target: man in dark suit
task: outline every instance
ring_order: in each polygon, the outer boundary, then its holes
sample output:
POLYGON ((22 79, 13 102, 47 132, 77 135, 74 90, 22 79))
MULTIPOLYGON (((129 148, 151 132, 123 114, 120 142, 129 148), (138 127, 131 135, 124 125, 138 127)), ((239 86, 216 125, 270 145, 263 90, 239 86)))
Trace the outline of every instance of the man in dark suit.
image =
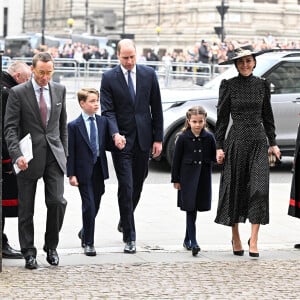
POLYGON ((67 159, 67 174, 70 184, 79 188, 82 202, 82 214, 83 228, 79 231, 79 236, 82 241, 85 255, 90 256, 96 256, 96 251, 94 245, 95 220, 100 206, 101 198, 105 191, 104 180, 108 178, 108 168, 106 154, 105 150, 108 133, 107 119, 96 114, 99 109, 99 91, 93 88, 82 88, 77 93, 78 99, 82 112, 80 116, 68 124, 68 149, 69 151, 67 159))
POLYGON ((54 71, 54 60, 48 52, 42 52, 34 55, 31 68, 33 75, 32 80, 11 88, 7 104, 4 124, 5 137, 10 155, 13 161, 21 171, 17 175, 17 179, 19 194, 19 239, 22 253, 25 259, 25 268, 34 269, 38 267, 36 259, 37 250, 34 244, 34 230, 33 221, 35 196, 38 178, 43 178, 45 186, 45 201, 47 208, 47 215, 44 250, 47 254, 48 263, 55 266, 59 264, 59 258, 56 250, 59 239, 59 233, 62 226, 67 203, 63 196, 64 190, 64 174, 66 170, 67 140, 67 126, 66 103, 65 99, 66 93, 65 87, 57 83, 50 81, 54 71), (33 155, 33 159, 28 162, 21 151, 18 142, 27 134, 31 134, 33 155))
POLYGON ((144 181, 148 173, 148 165, 150 150, 153 157, 159 156, 162 150, 163 128, 163 117, 161 99, 159 86, 156 74, 152 67, 141 65, 136 65, 136 48, 134 42, 128 39, 124 39, 118 43, 117 52, 120 63, 121 64, 104 73, 101 82, 100 100, 101 104, 102 114, 108 118, 109 122, 109 129, 114 141, 115 147, 112 151, 112 155, 114 166, 118 180, 118 199, 120 216, 123 232, 123 240, 125 243, 124 253, 136 253, 136 235, 134 217, 134 211, 139 201, 143 186, 144 181))
MULTIPOLYGON (((14 249, 9 245, 7 236, 4 232, 5 218, 10 217, 18 217, 18 196, 16 176, 13 172, 13 166, 8 151, 4 136, 4 133, 2 129, 2 177, 3 181, 2 186, 2 254, 3 258, 23 259, 23 256, 20 251, 14 249)), ((25 62, 19 61, 15 61, 9 65, 7 71, 2 71, 2 85, 3 89, 2 100, 2 128, 4 128, 4 117, 7 101, 9 94, 9 90, 13 87, 30 79, 31 73, 30 67, 25 62)))

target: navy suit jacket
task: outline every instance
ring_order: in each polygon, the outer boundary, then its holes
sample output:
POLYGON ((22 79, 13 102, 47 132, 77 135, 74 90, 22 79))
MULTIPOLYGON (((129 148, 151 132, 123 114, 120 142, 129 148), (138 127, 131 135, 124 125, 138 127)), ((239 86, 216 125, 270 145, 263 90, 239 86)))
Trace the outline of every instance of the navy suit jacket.
MULTIPOLYGON (((67 158, 67 177, 76 176, 79 183, 86 183, 91 180, 94 166, 93 158, 93 154, 88 135, 82 114, 78 118, 68 123, 68 146, 69 154, 67 158)), ((102 173, 105 180, 109 177, 108 170, 107 159, 105 150, 106 148, 106 143, 108 135, 108 123, 106 118, 95 114, 98 131, 99 149, 99 154, 101 162, 102 173)))
POLYGON ((141 65, 136 65, 136 97, 135 102, 132 101, 126 81, 120 65, 119 65, 107 71, 102 76, 100 95, 102 114, 108 118, 110 135, 118 132, 126 137, 126 146, 124 150, 131 150, 137 137, 141 151, 150 151, 154 141, 158 142, 162 142, 163 138, 163 116, 160 92, 159 86, 156 74, 152 67, 141 65))

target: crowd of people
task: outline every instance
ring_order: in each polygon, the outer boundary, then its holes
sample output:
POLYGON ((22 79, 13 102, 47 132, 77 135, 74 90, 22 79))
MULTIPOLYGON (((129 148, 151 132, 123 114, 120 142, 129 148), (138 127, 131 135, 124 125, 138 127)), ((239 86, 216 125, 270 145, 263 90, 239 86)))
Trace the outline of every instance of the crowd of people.
MULTIPOLYGON (((66 109, 66 87, 51 80, 54 70, 54 58, 46 50, 33 55, 31 68, 19 61, 12 64, 4 74, 9 81, 3 85, 9 90, 3 109, 4 146, 7 156, 2 159, 4 179, 10 174, 13 180, 3 182, 3 186, 19 192, 2 200, 6 206, 18 206, 18 212, 10 216, 18 217, 18 229, 21 252, 10 247, 6 235, 2 232, 4 252, 7 258, 25 258, 25 269, 38 269, 33 220, 37 182, 41 177, 45 184, 45 201, 47 209, 46 226, 43 249, 46 253, 46 261, 53 266, 59 265, 58 247, 60 231, 63 225, 67 201, 64 197, 64 175, 68 175, 70 184, 79 189, 82 203, 82 224, 78 233, 85 255, 94 257, 97 253, 94 244, 95 221, 105 189, 104 181, 108 176, 106 149, 111 153, 118 184, 118 200, 120 216, 117 229, 122 233, 125 253, 136 254, 136 231, 134 213, 141 197, 144 182, 148 174, 149 156, 156 158, 161 154, 163 138, 163 114, 159 84, 155 71, 152 67, 137 63, 137 52, 133 40, 125 39, 119 42, 117 48, 118 65, 110 69, 103 74, 99 91, 93 88, 83 87, 77 92, 78 102, 82 111, 78 117, 67 124, 66 109), (28 157, 21 151, 20 141, 29 135, 34 156, 28 157), (101 108, 101 115, 96 114, 101 108)), ((268 157, 274 154, 279 161, 282 156, 276 142, 275 124, 270 99, 270 87, 267 81, 253 75, 258 51, 238 47, 222 64, 235 64, 239 75, 233 78, 221 81, 215 135, 205 129, 207 114, 203 107, 192 107, 187 111, 185 126, 177 138, 171 175, 171 180, 178 191, 177 205, 186 213, 186 225, 183 246, 195 256, 201 251, 196 238, 196 222, 197 212, 211 210, 211 175, 213 163, 217 163, 222 166, 219 193, 219 202, 215 222, 232 228, 232 254, 240 256, 245 255, 239 232, 239 223, 245 223, 247 219, 251 224, 251 231, 248 243, 250 257, 259 258, 258 235, 260 225, 269 224, 269 168, 268 157), (231 115, 232 124, 226 135, 231 115)), ((296 161, 289 206, 289 215, 299 218, 298 159, 296 161)), ((209 62, 212 57, 200 49, 198 54, 209 62)), ((295 150, 299 152, 299 133, 295 150)), ((203 39, 201 47, 206 48, 208 43, 203 39)), ((2 216, 9 217, 8 213, 2 216)))

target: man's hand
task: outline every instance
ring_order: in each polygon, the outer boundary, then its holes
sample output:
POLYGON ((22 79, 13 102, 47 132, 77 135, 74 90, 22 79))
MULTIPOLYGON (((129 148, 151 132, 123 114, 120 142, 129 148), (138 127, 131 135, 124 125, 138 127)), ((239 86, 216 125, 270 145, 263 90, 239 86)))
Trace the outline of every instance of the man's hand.
POLYGON ((69 180, 70 185, 75 186, 79 186, 79 184, 76 176, 71 176, 70 175, 69 180))
POLYGON ((25 157, 24 156, 20 156, 22 157, 19 157, 17 161, 17 165, 20 170, 25 171, 28 167, 28 163, 25 157))
POLYGON ((162 150, 162 142, 155 142, 153 143, 152 152, 152 157, 155 158, 159 156, 161 154, 162 150))

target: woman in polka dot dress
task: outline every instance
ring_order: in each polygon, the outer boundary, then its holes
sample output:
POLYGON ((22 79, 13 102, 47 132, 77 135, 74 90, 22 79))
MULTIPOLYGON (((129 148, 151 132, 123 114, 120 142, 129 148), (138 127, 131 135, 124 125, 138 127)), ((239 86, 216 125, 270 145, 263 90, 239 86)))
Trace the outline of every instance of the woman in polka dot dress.
POLYGON ((243 49, 237 49, 236 54, 231 60, 223 63, 234 63, 239 73, 237 77, 221 82, 219 93, 218 114, 215 133, 217 148, 217 163, 223 166, 220 180, 219 201, 215 222, 232 227, 232 242, 233 254, 242 256, 244 252, 240 237, 238 223, 245 223, 247 218, 251 224, 251 234, 248 241, 250 257, 259 257, 259 252, 257 247, 258 235, 260 224, 269 224, 269 176, 268 153, 273 153, 280 160, 281 152, 276 144, 274 119, 270 99, 270 88, 266 80, 254 76, 252 72, 256 65, 256 53, 243 49), (227 137, 226 134, 231 116, 232 122, 227 137))

